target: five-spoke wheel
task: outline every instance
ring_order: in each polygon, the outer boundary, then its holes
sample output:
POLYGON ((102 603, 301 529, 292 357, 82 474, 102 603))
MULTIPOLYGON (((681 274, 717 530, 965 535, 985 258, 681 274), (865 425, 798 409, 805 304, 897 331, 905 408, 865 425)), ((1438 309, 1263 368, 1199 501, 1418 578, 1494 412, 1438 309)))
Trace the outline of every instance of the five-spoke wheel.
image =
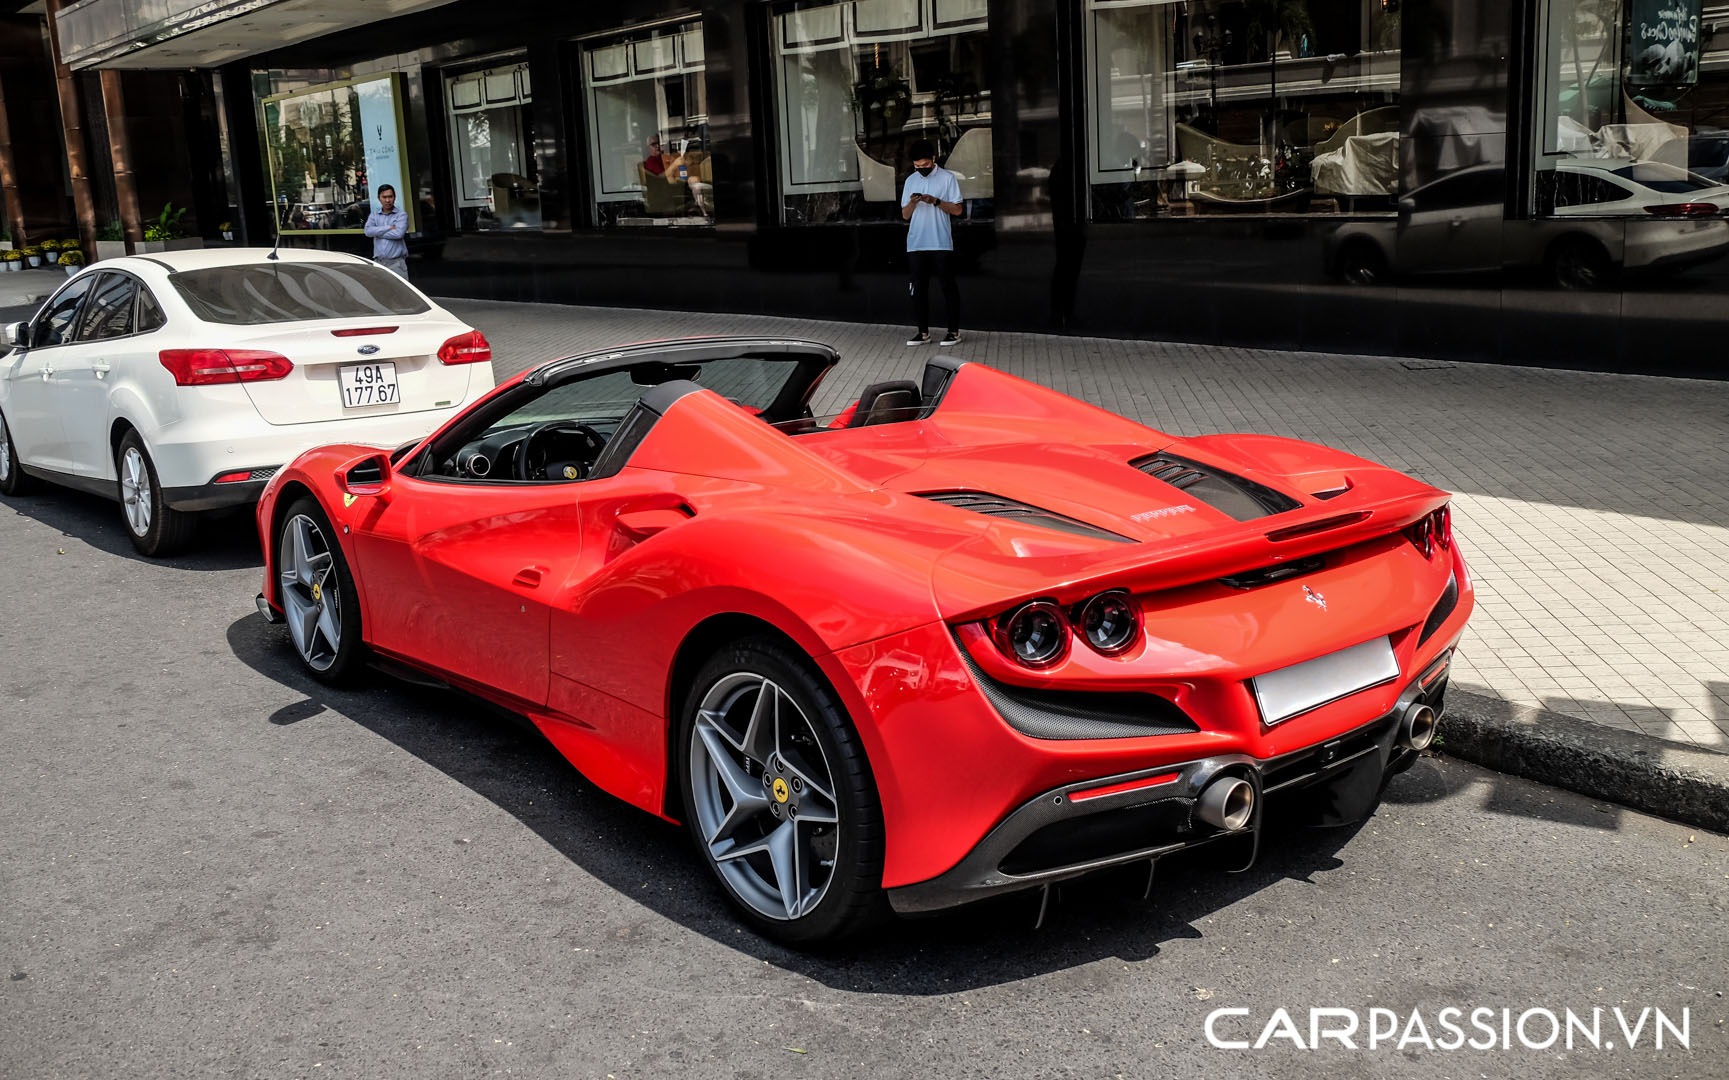
POLYGON ((279 600, 296 652, 310 673, 326 681, 336 682, 348 672, 359 649, 358 599, 340 546, 334 543, 326 516, 312 499, 301 499, 288 508, 281 520, 276 553, 279 600))
POLYGON ((193 514, 177 510, 166 503, 156 469, 142 440, 136 431, 127 431, 117 447, 115 460, 118 474, 118 491, 129 535, 135 547, 143 554, 154 557, 171 554, 185 546, 193 535, 196 519, 193 514))
POLYGON ((826 683, 804 657, 777 640, 752 639, 722 650, 699 673, 683 718, 681 775, 688 823, 701 852, 729 895, 760 930, 783 940, 807 944, 839 938, 867 924, 881 911, 882 815, 858 737, 826 683))

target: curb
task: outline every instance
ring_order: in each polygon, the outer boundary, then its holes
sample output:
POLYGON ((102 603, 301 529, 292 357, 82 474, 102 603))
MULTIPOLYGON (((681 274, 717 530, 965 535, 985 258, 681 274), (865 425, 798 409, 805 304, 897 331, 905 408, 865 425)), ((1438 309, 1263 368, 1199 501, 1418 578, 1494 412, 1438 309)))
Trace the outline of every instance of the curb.
POLYGON ((1729 834, 1729 755, 1641 734, 1622 731, 1559 714, 1453 689, 1448 691, 1438 750, 1500 772, 1510 773, 1685 824, 1729 834))

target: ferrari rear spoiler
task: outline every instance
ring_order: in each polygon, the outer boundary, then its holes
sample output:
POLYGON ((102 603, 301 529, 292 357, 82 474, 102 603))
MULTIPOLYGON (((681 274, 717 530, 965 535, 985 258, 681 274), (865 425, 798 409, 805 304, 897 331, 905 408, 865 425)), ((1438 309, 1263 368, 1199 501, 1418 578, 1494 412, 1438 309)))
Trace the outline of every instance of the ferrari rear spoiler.
POLYGON ((1281 513, 1164 541, 1112 546, 1111 550, 1038 557, 1011 556, 988 534, 963 544, 940 556, 933 570, 933 595, 945 621, 964 622, 994 614, 1022 600, 1052 595, 1066 602, 1112 587, 1154 592, 1232 576, 1345 548, 1402 531, 1447 503, 1450 494, 1388 469, 1354 472, 1355 487, 1342 495, 1281 513))

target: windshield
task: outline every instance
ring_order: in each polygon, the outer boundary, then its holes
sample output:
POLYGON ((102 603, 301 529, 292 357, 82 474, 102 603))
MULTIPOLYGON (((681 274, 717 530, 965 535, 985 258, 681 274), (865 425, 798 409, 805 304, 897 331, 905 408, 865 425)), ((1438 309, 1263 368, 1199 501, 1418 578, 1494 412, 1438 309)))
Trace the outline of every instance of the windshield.
POLYGON ((431 310, 425 299, 395 274, 374 265, 362 263, 282 262, 206 268, 172 274, 169 280, 197 317, 206 322, 237 325, 418 314, 431 310))

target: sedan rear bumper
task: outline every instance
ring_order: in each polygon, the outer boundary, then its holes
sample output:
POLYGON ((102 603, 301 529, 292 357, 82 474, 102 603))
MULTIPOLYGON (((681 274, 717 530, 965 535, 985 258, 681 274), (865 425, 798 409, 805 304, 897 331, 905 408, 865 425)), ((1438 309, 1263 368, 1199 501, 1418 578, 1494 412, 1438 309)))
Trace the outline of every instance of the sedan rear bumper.
POLYGON ((1409 765, 1418 753, 1401 742, 1401 717, 1418 702, 1441 713, 1447 680, 1444 673, 1424 687, 1419 679, 1410 683, 1391 712, 1350 732, 1270 759, 1228 754, 1063 785, 1034 797, 1009 813, 952 869, 932 879, 887 890, 890 903, 899 914, 930 913, 1009 892, 1040 887, 1111 866, 1149 860, 1225 838, 1255 835, 1260 827, 1262 798, 1336 784, 1334 808, 1346 805, 1348 817, 1360 816, 1373 806, 1385 778, 1409 765), (1255 811, 1245 828, 1233 831, 1207 825, 1196 812, 1201 793, 1226 776, 1248 781, 1255 791, 1255 811))

